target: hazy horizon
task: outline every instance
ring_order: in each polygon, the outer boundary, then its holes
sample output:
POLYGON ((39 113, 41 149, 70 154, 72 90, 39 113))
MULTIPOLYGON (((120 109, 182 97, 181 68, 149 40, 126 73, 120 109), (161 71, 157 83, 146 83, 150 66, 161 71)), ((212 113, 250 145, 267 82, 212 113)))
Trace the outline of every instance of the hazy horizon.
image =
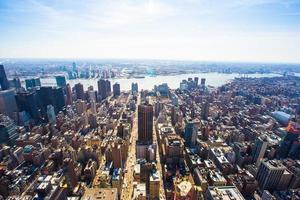
POLYGON ((244 62, 300 64, 300 2, 292 0, 285 1, 273 0, 237 0, 227 1, 215 0, 159 1, 152 0, 138 1, 133 0, 119 1, 94 0, 80 1, 63 0, 59 1, 36 0, 14 1, 0 1, 0 27, 1 37, 0 58, 33 59, 98 59, 109 60, 113 59, 140 60, 163 60, 209 62, 244 62))

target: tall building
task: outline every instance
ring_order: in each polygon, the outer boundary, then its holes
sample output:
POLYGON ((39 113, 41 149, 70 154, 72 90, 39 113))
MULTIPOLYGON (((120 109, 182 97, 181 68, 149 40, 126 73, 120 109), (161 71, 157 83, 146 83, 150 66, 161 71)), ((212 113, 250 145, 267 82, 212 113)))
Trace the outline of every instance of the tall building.
POLYGON ((120 96, 120 84, 119 83, 115 83, 113 86, 113 93, 114 97, 120 96))
POLYGON ((198 86, 199 78, 198 77, 194 77, 194 82, 196 86, 198 86))
POLYGON ((152 143, 153 135, 153 106, 148 104, 143 104, 138 106, 138 140, 141 142, 152 143))
POLYGON ((0 114, 0 144, 4 144, 13 145, 18 137, 17 128, 17 127, 13 121, 13 120, 8 117, 8 116, 0 114))
POLYGON ((12 118, 16 118, 15 117, 14 113, 17 112, 17 106, 15 98, 15 93, 14 89, 7 89, 9 90, 4 90, 0 91, 0 113, 4 114, 12 118))
POLYGON ((32 119, 37 120, 39 120, 40 117, 38 103, 38 99, 37 95, 35 91, 30 92, 28 91, 24 92, 20 92, 15 96, 17 105, 18 107, 18 111, 20 112, 24 111, 28 113, 32 119))
POLYGON ((41 87, 37 90, 37 94, 39 105, 39 106, 41 109, 41 113, 44 118, 47 118, 47 106, 50 105, 54 105, 54 98, 53 94, 52 87, 41 87))
POLYGON ((11 88, 20 89, 21 87, 21 82, 19 78, 17 77, 11 80, 9 80, 9 87, 11 88))
POLYGON ((184 136, 185 142, 188 147, 194 147, 196 143, 197 135, 197 129, 193 121, 191 120, 193 119, 189 119, 186 123, 185 127, 184 136))
POLYGON ((201 117, 203 120, 207 120, 209 115, 209 103, 210 102, 206 101, 202 103, 201 113, 201 117))
POLYGON ((253 162, 255 162, 256 166, 259 166, 260 163, 264 157, 264 155, 266 151, 268 144, 267 138, 266 138, 262 136, 262 137, 257 138, 256 142, 255 140, 255 145, 253 153, 253 162))
POLYGON ((85 99, 85 95, 83 85, 80 83, 76 83, 74 87, 75 87, 76 98, 79 99, 84 100, 85 99))
POLYGON ((73 100, 72 96, 72 92, 71 87, 69 84, 67 84, 66 89, 66 103, 67 105, 71 105, 73 100))
POLYGON ((205 78, 201 78, 201 86, 205 86, 206 79, 205 78))
POLYGON ((54 124, 55 122, 56 124, 56 117, 54 109, 54 106, 50 105, 48 105, 47 108, 47 118, 49 122, 54 124))
POLYGON ((62 110, 65 105, 65 101, 63 89, 62 87, 56 87, 52 88, 53 92, 53 96, 54 102, 55 113, 57 113, 62 110))
POLYGON ((5 72, 4 65, 0 65, 0 85, 2 90, 7 90, 9 87, 9 83, 5 72))
POLYGON ((30 79, 26 79, 25 81, 25 85, 27 90, 31 88, 40 87, 41 87, 41 85, 40 78, 34 78, 30 79))
POLYGON ((259 184, 260 188, 260 189, 265 190, 269 190, 269 189, 273 190, 277 188, 283 174, 286 169, 284 165, 278 160, 271 160, 265 161, 265 160, 261 162, 261 163, 257 173, 256 178, 259 184))
POLYGON ((131 86, 131 90, 132 94, 138 93, 138 84, 136 83, 132 83, 131 86))
POLYGON ((65 76, 57 76, 55 77, 56 79, 57 86, 61 87, 65 87, 66 85, 66 80, 65 76))
POLYGON ((295 122, 291 121, 286 129, 286 135, 281 142, 279 153, 280 158, 285 158, 289 157, 293 159, 300 159, 300 151, 296 149, 300 149, 300 148, 296 148, 299 144, 300 128, 300 124, 297 122, 295 122))
POLYGON ((150 173, 149 182, 149 193, 150 199, 157 200, 159 199, 160 183, 160 177, 158 172, 157 171, 155 172, 150 173))
POLYGON ((105 99, 110 95, 111 91, 111 86, 110 81, 102 79, 98 80, 98 92, 101 100, 105 99))
POLYGON ((71 191, 74 189, 78 182, 78 178, 77 178, 75 170, 75 164, 73 160, 69 158, 65 158, 63 162, 64 162, 64 172, 67 184, 71 191))

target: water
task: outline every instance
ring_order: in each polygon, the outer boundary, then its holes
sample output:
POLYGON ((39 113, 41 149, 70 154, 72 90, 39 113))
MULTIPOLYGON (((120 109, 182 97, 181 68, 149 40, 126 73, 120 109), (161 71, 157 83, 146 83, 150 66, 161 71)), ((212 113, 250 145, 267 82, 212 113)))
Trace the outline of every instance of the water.
MULTIPOLYGON (((199 83, 201 78, 206 78, 206 85, 210 85, 216 87, 220 86, 232 80, 236 77, 240 77, 245 76, 240 74, 232 73, 234 74, 214 73, 195 73, 193 74, 169 75, 165 76, 161 75, 153 77, 147 76, 141 79, 137 78, 129 78, 131 79, 123 78, 116 78, 110 79, 112 85, 117 82, 120 83, 121 90, 131 90, 131 82, 137 82, 139 89, 144 89, 150 90, 154 88, 154 85, 158 85, 163 83, 167 83, 170 88, 173 89, 179 88, 180 83, 183 79, 187 79, 190 77, 194 78, 195 77, 199 77, 199 83)), ((95 91, 97 88, 97 79, 77 79, 73 80, 66 80, 72 87, 79 82, 83 84, 85 91, 89 86, 93 86, 95 91)), ((42 86, 56 86, 55 78, 42 78, 41 81, 42 86)), ((247 74, 247 77, 268 77, 281 76, 276 74, 247 74)))

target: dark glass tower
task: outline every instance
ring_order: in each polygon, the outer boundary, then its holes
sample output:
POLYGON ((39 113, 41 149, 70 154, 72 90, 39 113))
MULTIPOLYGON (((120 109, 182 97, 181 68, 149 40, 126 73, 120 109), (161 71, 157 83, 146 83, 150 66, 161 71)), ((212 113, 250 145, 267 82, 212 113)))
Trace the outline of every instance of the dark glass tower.
POLYGON ((138 105, 138 139, 140 142, 147 143, 152 143, 153 137, 153 106, 148 104, 138 105))
POLYGON ((1 89, 3 90, 7 90, 9 87, 9 83, 6 75, 5 70, 3 65, 0 65, 0 81, 1 89))

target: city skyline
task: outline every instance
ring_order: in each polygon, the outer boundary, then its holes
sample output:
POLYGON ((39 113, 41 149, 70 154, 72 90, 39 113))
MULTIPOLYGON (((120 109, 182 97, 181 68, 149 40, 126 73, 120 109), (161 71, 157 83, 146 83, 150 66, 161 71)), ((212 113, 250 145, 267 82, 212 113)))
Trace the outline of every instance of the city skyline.
POLYGON ((1 41, 0 54, 1 58, 97 58, 101 59, 110 58, 117 59, 122 58, 188 60, 277 62, 299 63, 300 59, 297 54, 300 50, 300 2, 295 1, 259 0, 250 1, 246 0, 226 1, 196 1, 190 0, 185 2, 177 1, 83 1, 45 1, 30 0, 21 2, 13 1, 0 1, 0 21, 1 41))

